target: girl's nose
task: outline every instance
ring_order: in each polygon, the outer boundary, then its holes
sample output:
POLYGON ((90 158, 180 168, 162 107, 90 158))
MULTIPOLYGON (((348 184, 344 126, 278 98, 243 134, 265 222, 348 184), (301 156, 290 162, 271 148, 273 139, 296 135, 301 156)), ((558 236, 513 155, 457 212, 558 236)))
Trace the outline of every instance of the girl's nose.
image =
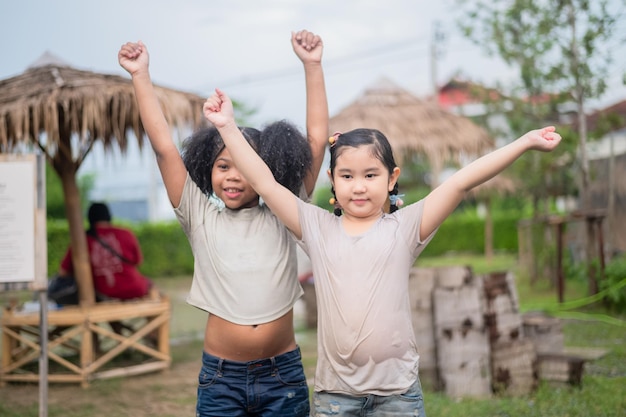
POLYGON ((236 181, 240 181, 242 177, 240 173, 237 169, 233 168, 228 171, 227 180, 236 181))
POLYGON ((366 190, 366 186, 365 182, 361 180, 357 180, 354 184, 354 191, 357 192, 363 192, 366 190))

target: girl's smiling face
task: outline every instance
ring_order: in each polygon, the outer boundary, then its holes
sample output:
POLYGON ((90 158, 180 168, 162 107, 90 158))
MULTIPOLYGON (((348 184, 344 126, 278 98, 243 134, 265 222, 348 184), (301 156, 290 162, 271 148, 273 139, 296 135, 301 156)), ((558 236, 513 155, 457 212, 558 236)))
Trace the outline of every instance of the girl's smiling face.
POLYGON ((253 207, 259 205, 259 196, 240 173, 235 166, 229 153, 228 149, 224 148, 217 157, 213 165, 211 175, 211 180, 213 192, 225 203, 226 207, 233 209, 239 209, 253 207))
POLYGON ((356 147, 347 147, 341 150, 340 156, 338 155, 331 179, 337 200, 344 212, 344 215, 365 220, 380 217, 387 199, 397 180, 400 172, 399 168, 395 168, 391 174, 382 162, 373 153, 370 145, 363 145, 356 147))

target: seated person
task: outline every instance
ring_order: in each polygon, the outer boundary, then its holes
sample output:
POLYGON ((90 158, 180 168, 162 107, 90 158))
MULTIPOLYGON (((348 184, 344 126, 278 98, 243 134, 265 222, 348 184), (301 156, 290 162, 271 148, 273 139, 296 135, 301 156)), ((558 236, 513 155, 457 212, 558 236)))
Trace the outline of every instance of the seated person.
MULTIPOLYGON (((86 233, 93 280, 97 301, 112 299, 124 300, 143 297, 149 294, 153 283, 146 277, 141 274, 137 268, 143 259, 142 253, 136 237, 131 231, 111 225, 111 216, 108 206, 103 203, 92 203, 88 211, 88 220, 90 226, 86 233)), ((61 263, 58 276, 72 276, 74 273, 70 247, 61 263)))

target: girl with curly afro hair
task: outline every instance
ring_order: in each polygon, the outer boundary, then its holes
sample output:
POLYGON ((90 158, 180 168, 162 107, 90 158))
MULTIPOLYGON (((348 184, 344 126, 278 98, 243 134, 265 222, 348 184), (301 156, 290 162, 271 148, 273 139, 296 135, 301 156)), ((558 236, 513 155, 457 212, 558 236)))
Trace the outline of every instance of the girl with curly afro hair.
MULTIPOLYGON (((303 293, 297 275, 297 259, 295 241, 288 230, 265 204, 240 172, 216 128, 210 127, 199 130, 184 142, 181 153, 174 143, 150 79, 148 51, 144 43, 128 43, 121 47, 118 57, 120 64, 131 75, 143 125, 150 141, 171 203, 190 244, 194 257, 194 277, 186 302, 208 313, 196 405, 196 416, 310 416, 309 391, 293 326, 293 306, 303 293)), ((303 136, 296 127, 285 121, 272 123, 260 130, 248 127, 238 129, 271 170, 276 181, 301 198, 308 199, 312 193, 321 167, 328 134, 328 109, 321 62, 323 45, 319 36, 304 30, 291 35, 292 48, 304 66, 307 101, 307 137, 303 136)))

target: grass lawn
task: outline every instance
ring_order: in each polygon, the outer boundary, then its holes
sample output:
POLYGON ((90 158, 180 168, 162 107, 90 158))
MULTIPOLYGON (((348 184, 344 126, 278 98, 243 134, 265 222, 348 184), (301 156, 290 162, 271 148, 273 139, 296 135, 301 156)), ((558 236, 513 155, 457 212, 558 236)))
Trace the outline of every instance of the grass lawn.
MULTIPOLYGON (((512 398, 498 397, 482 400, 467 399, 459 400, 451 399, 440 393, 425 391, 426 412, 430 416, 463 417, 470 416, 493 417, 613 417, 626 416, 626 327, 594 319, 593 313, 605 313, 601 307, 593 306, 583 311, 585 320, 564 320, 565 345, 570 346, 606 349, 608 353, 599 359, 586 364, 581 387, 541 385, 531 396, 512 398)), ((189 277, 156 279, 158 285, 172 298, 172 369, 166 373, 98 381, 94 381, 89 388, 56 384, 50 386, 48 416, 53 417, 102 417, 106 416, 163 417, 193 415, 195 400, 195 383, 202 344, 200 340, 205 320, 204 313, 187 305, 184 299, 190 283, 189 277)), ((556 304, 556 291, 547 283, 530 284, 517 269, 516 257, 508 255, 498 255, 489 263, 481 257, 461 256, 419 259, 418 266, 470 265, 477 275, 493 271, 511 270, 516 273, 519 299, 522 309, 542 304, 556 304)), ((38 390, 36 386, 25 384, 10 384, 0 389, 0 417, 35 417, 39 416, 37 407, 38 390)), ((316 360, 316 332, 297 325, 297 338, 302 350, 305 369, 308 378, 312 381, 316 360)), ((566 301, 584 297, 587 286, 585 282, 567 281, 566 301)), ((21 294, 22 299, 30 297, 30 294, 21 294)), ((619 317, 623 322, 626 317, 619 317)))

